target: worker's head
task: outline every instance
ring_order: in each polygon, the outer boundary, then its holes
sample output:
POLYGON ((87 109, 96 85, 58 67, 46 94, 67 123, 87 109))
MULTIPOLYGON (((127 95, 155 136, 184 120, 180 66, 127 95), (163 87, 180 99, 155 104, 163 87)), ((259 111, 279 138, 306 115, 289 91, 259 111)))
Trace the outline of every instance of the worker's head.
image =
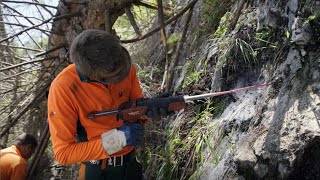
POLYGON ((120 41, 114 36, 104 31, 100 30, 95 30, 86 30, 79 34, 73 41, 70 48, 70 59, 75 65, 78 71, 79 71, 83 74, 90 79, 110 84, 119 82, 123 79, 129 74, 131 66, 131 61, 130 56, 128 52, 125 48, 120 45, 120 41))
POLYGON ((20 153, 23 158, 28 159, 31 157, 35 150, 37 146, 37 142, 36 138, 32 135, 30 134, 24 133, 17 137, 17 138, 14 143, 19 150, 20 153))

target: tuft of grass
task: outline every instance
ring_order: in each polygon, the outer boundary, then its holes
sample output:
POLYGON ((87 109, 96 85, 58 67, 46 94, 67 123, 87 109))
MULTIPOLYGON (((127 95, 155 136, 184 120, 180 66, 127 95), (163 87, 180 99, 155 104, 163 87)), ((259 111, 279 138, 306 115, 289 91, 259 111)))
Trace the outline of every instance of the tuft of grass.
POLYGON ((257 53, 255 50, 253 50, 252 46, 245 41, 239 38, 238 37, 235 41, 236 44, 239 49, 240 49, 241 53, 242 56, 245 62, 246 63, 250 64, 253 60, 254 63, 257 63, 257 57, 256 59, 257 53))
POLYGON ((272 28, 266 27, 261 30, 261 31, 256 33, 255 39, 262 42, 267 44, 270 47, 275 49, 279 47, 278 46, 277 44, 272 42, 272 38, 275 37, 275 32, 272 28))
POLYGON ((197 179, 201 174, 203 165, 206 161, 206 157, 205 150, 208 148, 213 156, 216 157, 215 163, 218 163, 221 158, 219 158, 216 151, 211 145, 212 134, 216 131, 215 125, 207 121, 212 118, 218 114, 217 110, 222 110, 219 104, 215 105, 212 101, 208 100, 209 101, 204 101, 204 104, 196 105, 194 109, 197 111, 194 118, 190 121, 186 122, 182 122, 168 129, 166 133, 167 141, 164 150, 161 155, 164 159, 160 161, 158 166, 159 168, 156 179, 164 179, 168 180, 173 179, 197 179))

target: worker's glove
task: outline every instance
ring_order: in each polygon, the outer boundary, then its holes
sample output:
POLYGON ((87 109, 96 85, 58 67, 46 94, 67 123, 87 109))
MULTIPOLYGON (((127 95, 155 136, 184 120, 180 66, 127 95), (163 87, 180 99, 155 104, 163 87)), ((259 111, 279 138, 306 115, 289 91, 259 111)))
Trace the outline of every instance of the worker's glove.
POLYGON ((163 117, 166 117, 168 113, 168 111, 164 108, 153 107, 149 109, 148 110, 147 115, 148 117, 156 120, 160 120, 162 116, 163 117))
POLYGON ((123 149, 123 147, 128 146, 135 146, 139 145, 143 143, 144 127, 142 124, 138 123, 133 123, 129 124, 125 124, 120 127, 116 129, 113 129, 101 135, 102 139, 102 143, 105 150, 109 155, 111 155, 123 149))
MULTIPOLYGON (((153 119, 156 120, 160 120, 162 116, 163 117, 166 117, 168 114, 168 110, 166 108, 154 107, 148 107, 147 115, 148 117, 153 119)), ((158 98, 169 97, 169 94, 167 93, 163 93, 165 94, 162 94, 154 98, 158 98)))

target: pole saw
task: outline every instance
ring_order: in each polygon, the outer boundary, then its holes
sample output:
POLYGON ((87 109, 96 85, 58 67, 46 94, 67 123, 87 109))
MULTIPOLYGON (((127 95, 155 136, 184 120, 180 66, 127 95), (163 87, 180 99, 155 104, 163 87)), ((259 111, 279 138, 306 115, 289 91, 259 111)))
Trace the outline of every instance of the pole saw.
POLYGON ((168 112, 177 111, 185 108, 187 103, 196 100, 202 99, 219 96, 245 90, 256 88, 263 86, 267 86, 270 84, 259 84, 257 85, 250 86, 234 89, 232 90, 213 93, 209 93, 198 95, 191 96, 187 95, 176 96, 166 97, 159 97, 147 99, 141 99, 131 100, 120 105, 119 108, 108 110, 97 111, 89 113, 87 116, 88 119, 92 119, 104 116, 114 115, 116 114, 118 118, 130 123, 133 123, 137 121, 148 112, 149 109, 158 108, 163 108, 168 110, 168 112))

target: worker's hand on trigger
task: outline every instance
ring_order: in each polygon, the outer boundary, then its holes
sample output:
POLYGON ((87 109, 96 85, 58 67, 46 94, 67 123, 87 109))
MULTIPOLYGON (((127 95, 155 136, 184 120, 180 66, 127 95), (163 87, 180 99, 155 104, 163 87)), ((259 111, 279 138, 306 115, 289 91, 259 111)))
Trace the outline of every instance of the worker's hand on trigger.
MULTIPOLYGON (((164 108, 154 107, 149 107, 147 113, 147 117, 152 119, 157 120, 161 119, 161 117, 167 117, 168 113, 168 110, 164 108)), ((168 93, 164 93, 162 94, 161 94, 155 97, 156 98, 170 97, 168 93)))
POLYGON ((144 126, 142 124, 138 123, 127 123, 129 124, 125 124, 120 127, 116 129, 113 129, 101 135, 103 147, 108 154, 111 155, 123 149, 123 147, 128 146, 135 146, 139 145, 143 143, 144 130, 144 126))
POLYGON ((148 109, 147 116, 149 118, 157 120, 161 119, 161 117, 166 117, 168 113, 168 111, 164 108, 153 107, 153 108, 148 109))

